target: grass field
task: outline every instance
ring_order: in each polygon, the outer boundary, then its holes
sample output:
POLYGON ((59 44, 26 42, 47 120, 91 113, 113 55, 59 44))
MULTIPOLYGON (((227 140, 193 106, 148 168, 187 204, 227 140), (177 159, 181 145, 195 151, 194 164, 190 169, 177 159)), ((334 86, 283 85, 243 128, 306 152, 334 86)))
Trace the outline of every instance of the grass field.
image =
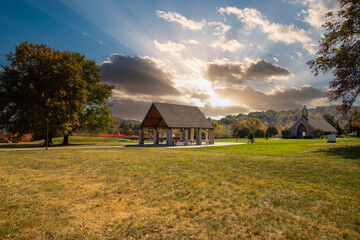
POLYGON ((355 139, 342 139, 332 145, 323 140, 256 140, 255 144, 215 147, 181 149, 167 148, 68 149, 61 149, 49 151, 0 151, 0 239, 360 239, 360 141, 355 139))
MULTIPOLYGON (((79 137, 75 136, 75 137, 71 136, 70 138, 69 136, 69 143, 68 147, 77 146, 104 146, 104 145, 108 146, 119 145, 119 146, 137 142, 137 141, 132 140, 128 139, 123 139, 121 140, 126 140, 128 142, 119 142, 120 138, 100 137, 79 137)), ((15 143, 0 143, 0 149, 3 148, 25 148, 44 147, 44 140, 40 140, 38 141, 33 142, 15 143)), ((63 140, 62 136, 57 138, 53 138, 53 144, 49 146, 52 147, 63 147, 61 144, 63 140)))

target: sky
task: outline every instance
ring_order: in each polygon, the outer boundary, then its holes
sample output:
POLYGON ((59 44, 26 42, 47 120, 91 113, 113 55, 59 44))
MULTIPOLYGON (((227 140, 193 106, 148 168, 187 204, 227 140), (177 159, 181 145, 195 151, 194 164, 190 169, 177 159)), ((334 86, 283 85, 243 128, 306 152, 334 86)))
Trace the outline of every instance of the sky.
POLYGON ((331 104, 324 96, 332 76, 328 75, 313 76, 306 62, 317 57, 318 42, 324 32, 321 26, 325 21, 325 14, 338 8, 337 0, 179 0, 108 0, 104 1, 92 0, 1 0, 0 25, 2 29, 2 36, 0 40, 0 65, 8 65, 5 54, 15 50, 15 46, 24 41, 31 43, 44 44, 56 50, 79 52, 99 65, 103 82, 115 86, 111 99, 113 115, 121 118, 142 120, 152 102, 163 102, 198 106, 208 118, 218 119, 227 115, 269 110, 286 110, 306 106, 311 107, 322 106, 331 104))

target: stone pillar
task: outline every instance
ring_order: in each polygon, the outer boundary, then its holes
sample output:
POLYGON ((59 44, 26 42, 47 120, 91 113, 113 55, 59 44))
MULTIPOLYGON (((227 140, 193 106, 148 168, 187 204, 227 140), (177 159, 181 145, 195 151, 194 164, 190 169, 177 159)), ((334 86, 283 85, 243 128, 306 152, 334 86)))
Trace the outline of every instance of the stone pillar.
POLYGON ((154 131, 154 144, 159 144, 159 132, 156 128, 154 131))
POLYGON ((194 141, 194 130, 192 127, 190 130, 190 140, 194 141))
POLYGON ((184 141, 184 129, 181 128, 180 131, 180 137, 179 141, 182 142, 184 141))
POLYGON ((166 145, 168 146, 172 146, 174 145, 172 133, 172 129, 167 129, 166 132, 166 145))
POLYGON ((206 144, 210 143, 209 142, 209 130, 207 129, 206 128, 205 139, 206 144))
POLYGON ((214 129, 210 129, 209 132, 209 144, 214 144, 214 129))
POLYGON ((144 144, 144 132, 141 128, 139 131, 139 144, 144 144))
POLYGON ((196 144, 198 145, 202 145, 202 133, 201 129, 198 129, 196 133, 196 144))
POLYGON ((183 140, 185 143, 185 145, 188 145, 188 129, 184 129, 183 134, 183 140))

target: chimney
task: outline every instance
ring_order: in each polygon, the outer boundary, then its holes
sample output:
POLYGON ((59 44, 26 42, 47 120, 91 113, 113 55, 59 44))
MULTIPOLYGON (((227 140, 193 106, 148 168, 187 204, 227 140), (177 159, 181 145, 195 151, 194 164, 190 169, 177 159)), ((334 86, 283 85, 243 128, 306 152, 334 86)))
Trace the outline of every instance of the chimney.
POLYGON ((308 108, 307 110, 305 104, 304 107, 302 110, 302 117, 304 117, 307 121, 308 119, 308 108))

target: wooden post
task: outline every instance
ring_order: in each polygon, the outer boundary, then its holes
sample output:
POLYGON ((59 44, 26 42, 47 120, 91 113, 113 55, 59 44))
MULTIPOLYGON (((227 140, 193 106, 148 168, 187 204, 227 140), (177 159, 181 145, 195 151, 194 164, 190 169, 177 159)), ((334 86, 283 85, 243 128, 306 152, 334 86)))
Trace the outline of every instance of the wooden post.
POLYGON ((154 144, 159 144, 159 133, 158 129, 155 129, 154 132, 154 144))
POLYGON ((139 144, 144 144, 144 132, 141 128, 139 131, 139 144))
POLYGON ((197 130, 196 139, 196 144, 198 145, 202 145, 202 133, 201 129, 199 129, 197 130))

